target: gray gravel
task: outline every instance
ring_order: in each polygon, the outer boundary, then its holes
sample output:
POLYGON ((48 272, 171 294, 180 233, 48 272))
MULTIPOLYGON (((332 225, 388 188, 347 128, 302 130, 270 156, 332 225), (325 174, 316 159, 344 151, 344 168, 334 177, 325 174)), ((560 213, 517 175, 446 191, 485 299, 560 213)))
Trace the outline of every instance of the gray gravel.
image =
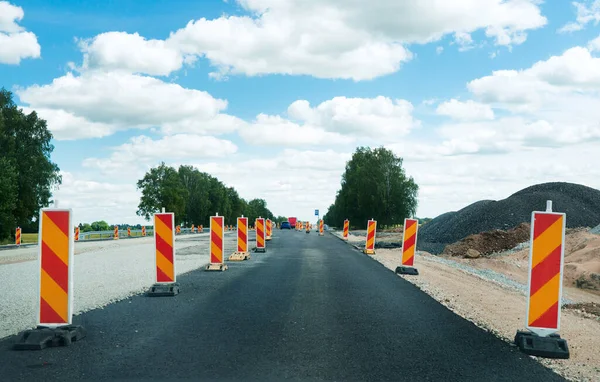
POLYGON ((439 216, 420 228, 417 246, 421 250, 436 254, 441 253, 446 245, 456 242, 470 235, 497 229, 508 229, 514 227, 523 222, 530 222, 532 210, 545 210, 547 200, 553 200, 553 211, 558 212, 565 212, 567 216, 567 227, 571 228, 580 227, 594 227, 600 223, 600 191, 589 187, 570 183, 545 183, 529 187, 514 194, 508 198, 500 201, 484 200, 474 203, 456 212, 449 212, 439 216))
POLYGON ((595 227, 590 230, 590 233, 595 234, 596 234, 600 235, 600 225, 599 225, 595 227))

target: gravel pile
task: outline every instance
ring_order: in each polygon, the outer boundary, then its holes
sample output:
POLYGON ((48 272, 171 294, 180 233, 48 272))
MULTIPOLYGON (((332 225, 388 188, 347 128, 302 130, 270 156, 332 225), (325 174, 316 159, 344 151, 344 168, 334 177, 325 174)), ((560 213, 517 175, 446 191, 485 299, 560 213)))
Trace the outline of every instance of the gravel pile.
POLYGON ((590 230, 590 233, 595 234, 596 234, 600 235, 600 225, 599 225, 595 227, 590 230))
POLYGON ((547 200, 553 200, 553 211, 567 213, 567 227, 594 227, 600 223, 600 191, 589 187, 570 183, 545 183, 526 188, 512 195, 508 198, 501 201, 485 200, 474 203, 459 211, 446 213, 434 219, 420 228, 417 246, 419 250, 426 251, 436 255, 442 253, 446 245, 459 241, 470 235, 497 229, 509 229, 522 223, 531 221, 531 211, 536 210, 545 211, 547 200))
MULTIPOLYGON (((152 238, 125 240, 91 243, 79 243, 75 245, 74 272, 74 314, 104 307, 112 302, 120 300, 145 291, 154 283, 154 243, 152 238)), ((0 265, 0 278, 5 286, 10 286, 10 290, 0 293, 0 338, 11 335, 35 326, 36 322, 39 265, 38 261, 26 261, 32 256, 22 251, 22 262, 0 265)), ((203 237, 199 236, 179 239, 175 240, 176 256, 176 273, 181 274, 201 267, 209 262, 209 249, 208 234, 203 237)), ((225 255, 235 250, 235 234, 226 234, 224 243, 225 255)), ((34 254, 38 251, 38 247, 32 247, 28 250, 34 254)))

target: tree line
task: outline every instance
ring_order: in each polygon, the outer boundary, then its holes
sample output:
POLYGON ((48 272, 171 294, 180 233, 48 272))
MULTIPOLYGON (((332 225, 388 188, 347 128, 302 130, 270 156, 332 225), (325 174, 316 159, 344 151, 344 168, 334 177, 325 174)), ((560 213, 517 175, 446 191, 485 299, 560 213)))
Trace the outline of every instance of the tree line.
POLYGON ((403 160, 392 152, 382 147, 374 149, 367 147, 358 147, 345 167, 345 171, 342 176, 341 187, 338 191, 334 202, 329 208, 323 219, 329 225, 336 227, 342 227, 344 219, 349 219, 351 226, 364 229, 368 220, 372 218, 378 222, 378 226, 383 228, 403 224, 404 218, 413 217, 416 211, 417 205, 418 186, 412 177, 407 176, 402 166, 403 160))
POLYGON ((220 216, 225 216, 225 225, 235 225, 237 217, 244 216, 249 218, 249 224, 253 226, 256 218, 260 216, 274 220, 275 218, 264 199, 254 199, 247 201, 239 196, 238 192, 232 187, 228 187, 216 178, 189 165, 181 165, 178 169, 168 166, 163 162, 158 166, 150 169, 137 183, 137 187, 142 193, 138 207, 137 215, 149 220, 164 207, 167 212, 175 213, 176 224, 189 228, 192 224, 208 227, 210 216, 214 216, 218 212, 220 216))
POLYGON ((59 167, 51 161, 50 157, 55 147, 51 144, 52 134, 48 129, 46 121, 38 117, 35 111, 27 114, 14 103, 12 93, 3 88, 0 91, 0 242, 14 236, 16 227, 21 227, 23 233, 38 232, 39 209, 50 205, 53 190, 60 185, 62 180, 59 171, 59 167))

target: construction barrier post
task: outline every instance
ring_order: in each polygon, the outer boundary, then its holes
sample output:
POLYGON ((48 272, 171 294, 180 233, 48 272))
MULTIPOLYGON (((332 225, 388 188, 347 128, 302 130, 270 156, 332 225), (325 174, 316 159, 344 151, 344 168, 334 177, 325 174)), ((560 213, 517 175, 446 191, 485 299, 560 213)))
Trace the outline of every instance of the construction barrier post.
POLYGON ((367 232, 366 243, 365 248, 363 252, 366 254, 371 255, 375 254, 375 242, 376 228, 376 224, 377 222, 373 219, 372 219, 368 221, 367 232))
POLYGON ((75 235, 74 239, 75 241, 79 241, 80 232, 80 228, 79 227, 75 227, 75 235))
POLYGON ((131 237, 131 229, 129 226, 127 229, 127 236, 130 237, 131 237))
POLYGON ((258 218, 257 218, 255 222, 256 234, 256 252, 260 252, 262 253, 266 252, 266 240, 265 223, 265 219, 260 217, 258 218))
POLYGON ((155 259, 155 283, 148 292, 148 296, 154 297, 165 296, 176 296, 180 291, 179 285, 176 281, 175 252, 174 244, 175 238, 174 213, 154 213, 155 259))
POLYGON ((210 262, 205 269, 207 271, 224 271, 228 269, 228 266, 224 263, 223 248, 224 231, 225 227, 224 222, 224 216, 219 216, 217 212, 215 216, 211 216, 210 221, 210 262))
POLYGON ((19 246, 20 246, 22 241, 21 234, 21 228, 19 227, 16 228, 15 237, 15 244, 19 246))
POLYGON ((237 250, 229 256, 229 261, 241 261, 245 260, 250 259, 250 255, 248 251, 248 218, 243 216, 237 218, 237 250))
POLYGON ((203 233, 203 225, 200 225, 198 231, 198 233, 203 233))
POLYGON ((191 233, 195 233, 195 226, 193 223, 191 226, 191 233))
POLYGON ((349 230, 349 221, 347 218, 344 222, 343 229, 343 238, 344 240, 348 240, 349 230))
POLYGON ((311 226, 309 222, 308 221, 304 223, 304 227, 306 231, 307 234, 309 234, 311 229, 311 226))
POLYGON ((319 222, 319 236, 324 236, 324 223, 323 219, 320 219, 319 222))
POLYGON ((418 275, 418 270, 414 266, 414 259, 416 251, 418 224, 418 220, 405 218, 403 229, 402 253, 401 266, 397 267, 395 271, 397 274, 418 275))
POLYGON ((66 346, 85 337, 86 331, 80 326, 72 324, 73 300, 73 280, 74 232, 72 228, 72 211, 68 209, 44 208, 40 210, 39 227, 39 295, 37 317, 37 328, 25 331, 16 342, 15 349, 22 350, 40 350, 46 347, 57 346, 66 346))
POLYGON ((269 241, 271 240, 272 232, 272 221, 269 219, 267 219, 266 222, 266 240, 269 241))
POLYGON ((114 240, 118 240, 119 238, 119 228, 116 224, 114 227, 114 232, 113 236, 114 240))
POLYGON ((561 338, 557 333, 560 329, 560 315, 562 296, 566 214, 552 212, 552 202, 548 200, 546 212, 532 211, 530 245, 528 295, 526 325, 527 331, 517 331, 515 338, 515 344, 526 354, 542 357, 568 359, 570 355, 567 341, 561 338))
POLYGON ((181 234, 181 228, 178 224, 178 226, 176 226, 176 234, 181 234))
POLYGON ((146 235, 146 227, 144 226, 142 226, 142 236, 145 237, 146 235))

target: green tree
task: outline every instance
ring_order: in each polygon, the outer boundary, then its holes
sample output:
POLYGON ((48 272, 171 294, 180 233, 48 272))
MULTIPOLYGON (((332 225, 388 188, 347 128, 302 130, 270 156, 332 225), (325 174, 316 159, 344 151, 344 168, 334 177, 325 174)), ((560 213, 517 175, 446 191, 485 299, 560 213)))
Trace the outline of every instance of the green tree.
POLYGON ((35 112, 27 114, 17 107, 12 98, 12 93, 2 88, 0 94, 0 175, 2 179, 0 189, 0 232, 0 239, 5 239, 8 232, 12 232, 16 226, 21 226, 24 232, 37 231, 39 212, 40 208, 48 206, 51 202, 52 192, 62 181, 58 167, 50 158, 55 146, 51 145, 52 134, 48 129, 46 121, 39 118, 35 112))
POLYGON ((341 188, 337 193, 334 204, 330 206, 324 220, 331 226, 341 226, 344 219, 349 218, 353 227, 361 227, 366 225, 367 220, 373 218, 378 221, 379 226, 384 227, 403 223, 403 218, 413 216, 417 207, 417 201, 418 187, 412 177, 407 177, 402 166, 403 160, 392 152, 382 147, 374 149, 366 147, 359 147, 347 163, 344 174, 342 176, 341 188))
POLYGON ((109 224, 105 221, 96 221, 92 223, 91 222, 90 228, 91 226, 91 231, 107 231, 113 229, 113 226, 109 226, 109 224))
POLYGON ((138 216, 143 216, 146 220, 150 220, 153 214, 160 211, 164 207, 167 211, 175 213, 176 222, 180 222, 185 216, 186 204, 188 193, 178 173, 173 167, 166 166, 164 162, 157 167, 150 169, 143 178, 137 182, 137 189, 141 190, 142 194, 137 213, 138 216))
POLYGON ((89 223, 84 223, 80 225, 80 232, 89 232, 93 231, 93 229, 89 223))

